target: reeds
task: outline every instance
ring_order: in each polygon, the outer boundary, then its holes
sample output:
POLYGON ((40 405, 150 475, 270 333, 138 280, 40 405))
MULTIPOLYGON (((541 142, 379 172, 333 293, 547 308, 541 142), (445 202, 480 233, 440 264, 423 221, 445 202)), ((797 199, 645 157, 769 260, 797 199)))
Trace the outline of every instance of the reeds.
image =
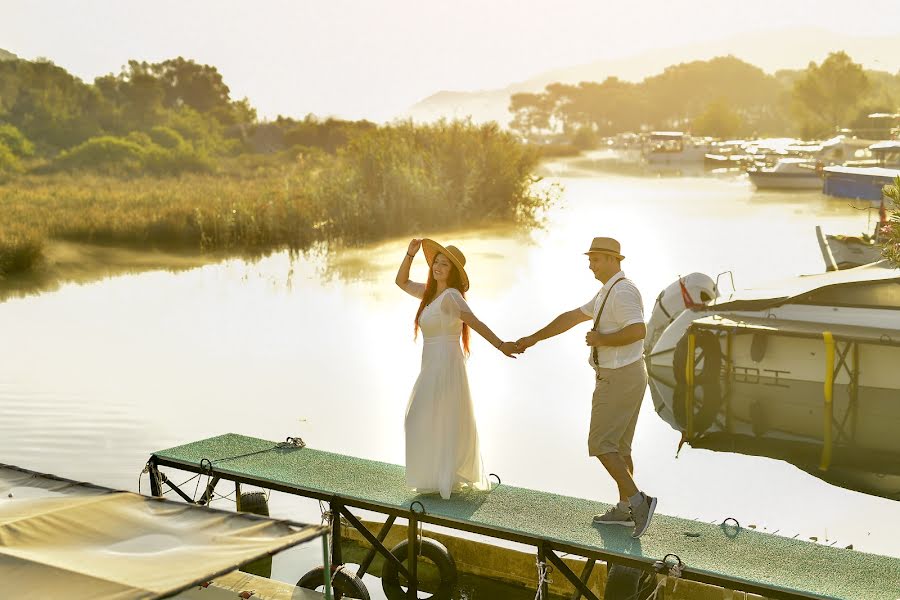
POLYGON ((220 250, 258 252, 279 248, 304 249, 319 241, 358 244, 391 236, 437 228, 483 225, 494 221, 530 225, 549 198, 531 191, 537 154, 494 126, 479 126, 462 122, 420 126, 405 123, 379 128, 360 136, 335 155, 294 151, 267 158, 240 156, 219 164, 219 173, 188 173, 171 177, 140 176, 128 178, 79 172, 17 176, 0 186, 0 275, 27 271, 39 264, 46 239, 58 239, 88 243, 198 251, 220 250))

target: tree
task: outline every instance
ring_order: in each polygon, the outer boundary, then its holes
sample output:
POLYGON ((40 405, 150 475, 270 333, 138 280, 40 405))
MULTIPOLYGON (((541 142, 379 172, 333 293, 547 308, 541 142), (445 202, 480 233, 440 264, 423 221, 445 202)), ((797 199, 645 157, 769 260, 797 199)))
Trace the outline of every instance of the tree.
POLYGON ((821 65, 810 62, 804 75, 794 83, 793 98, 797 115, 804 122, 804 133, 809 134, 827 135, 846 125, 853 115, 853 111, 864 97, 870 85, 869 80, 861 65, 855 63, 845 52, 839 51, 828 55, 821 65))
POLYGON ((528 139, 550 130, 550 120, 552 112, 551 99, 547 94, 519 93, 511 95, 509 110, 514 115, 509 127, 523 137, 528 139))
POLYGON ((742 127, 741 117, 724 100, 720 99, 709 104, 706 109, 698 118, 694 120, 691 129, 692 133, 703 136, 709 136, 727 139, 737 137, 742 127))

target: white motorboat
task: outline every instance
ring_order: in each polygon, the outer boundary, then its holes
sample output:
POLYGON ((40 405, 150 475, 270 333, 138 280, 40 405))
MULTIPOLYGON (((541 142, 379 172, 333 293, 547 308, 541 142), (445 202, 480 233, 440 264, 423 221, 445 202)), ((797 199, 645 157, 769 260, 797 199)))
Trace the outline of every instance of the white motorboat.
POLYGON ((820 451, 820 468, 827 471, 832 461, 851 454, 873 460, 884 458, 900 466, 900 325, 900 270, 883 261, 853 269, 803 276, 766 288, 744 290, 703 303, 685 302, 676 308, 655 305, 649 324, 645 352, 651 377, 650 385, 659 414, 689 441, 700 440, 714 435, 742 433, 748 436, 811 444, 820 451))
POLYGON ((711 145, 704 140, 692 137, 682 132, 663 131, 649 133, 643 153, 644 158, 648 164, 655 165, 703 164, 707 153, 711 150, 711 145))
POLYGON ((816 162, 806 158, 788 157, 779 159, 773 167, 752 168, 747 171, 750 181, 759 189, 816 189, 821 190, 823 181, 821 174, 817 169, 816 162))
POLYGON ((878 261, 882 258, 882 249, 877 240, 877 227, 875 237, 865 234, 858 236, 825 234, 820 226, 816 226, 816 235, 827 271, 852 268, 878 261))

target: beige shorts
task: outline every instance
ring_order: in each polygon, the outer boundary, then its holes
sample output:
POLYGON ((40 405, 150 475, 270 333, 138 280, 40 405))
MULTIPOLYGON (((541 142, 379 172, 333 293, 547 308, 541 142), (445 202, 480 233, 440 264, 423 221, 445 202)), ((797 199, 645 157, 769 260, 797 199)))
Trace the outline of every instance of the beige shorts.
POLYGON ((596 385, 593 397, 588 443, 589 455, 594 456, 616 452, 624 456, 631 456, 631 446, 641 405, 648 382, 648 377, 644 360, 640 359, 619 369, 596 368, 596 385))

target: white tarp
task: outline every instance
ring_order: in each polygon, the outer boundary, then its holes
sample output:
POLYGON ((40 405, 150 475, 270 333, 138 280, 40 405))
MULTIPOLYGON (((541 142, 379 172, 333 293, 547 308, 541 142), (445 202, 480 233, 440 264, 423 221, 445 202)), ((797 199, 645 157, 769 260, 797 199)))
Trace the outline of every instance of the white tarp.
POLYGON ((75 599, 122 599, 167 597, 254 560, 323 535, 324 528, 159 499, 56 478, 0 464, 0 594, 1 598, 75 599))

